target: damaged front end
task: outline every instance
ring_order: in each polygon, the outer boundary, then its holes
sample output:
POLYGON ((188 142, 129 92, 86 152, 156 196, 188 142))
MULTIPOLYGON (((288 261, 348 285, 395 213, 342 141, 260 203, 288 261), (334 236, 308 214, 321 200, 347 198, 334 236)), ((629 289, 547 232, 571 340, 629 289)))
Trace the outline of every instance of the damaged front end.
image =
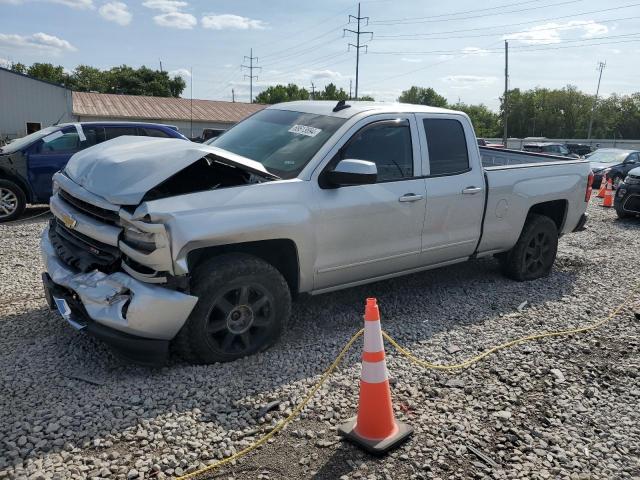
POLYGON ((47 299, 51 307, 55 306, 71 325, 103 339, 127 357, 143 363, 156 363, 166 356, 169 343, 182 327, 199 299, 189 294, 187 275, 175 275, 169 233, 165 224, 151 222, 149 217, 139 205, 149 200, 273 179, 268 173, 240 167, 238 163, 221 157, 210 149, 195 148, 182 141, 178 143, 131 139, 114 141, 111 148, 100 147, 90 156, 92 148, 83 152, 83 164, 75 156, 69 164, 69 172, 54 175, 54 194, 49 202, 53 218, 42 236, 41 249, 46 271, 43 277, 47 299), (166 168, 161 154, 158 158, 158 168, 146 176, 139 168, 151 168, 150 156, 157 152, 159 144, 177 154, 179 168, 166 168), (120 153, 128 159, 121 163, 120 153), (120 200, 122 204, 112 203, 112 199, 120 200), (164 175, 157 174, 164 169, 164 175))

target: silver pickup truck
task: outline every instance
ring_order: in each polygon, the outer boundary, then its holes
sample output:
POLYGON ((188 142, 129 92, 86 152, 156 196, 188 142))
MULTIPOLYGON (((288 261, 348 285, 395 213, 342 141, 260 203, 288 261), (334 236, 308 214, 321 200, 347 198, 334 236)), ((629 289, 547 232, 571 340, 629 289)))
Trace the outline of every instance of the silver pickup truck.
POLYGON ((75 327, 101 337, 125 355, 152 364, 166 357, 170 343, 190 361, 207 363, 232 360, 265 349, 280 337, 291 311, 291 299, 301 293, 317 294, 491 255, 497 256, 506 275, 520 281, 546 276, 554 264, 559 236, 582 229, 591 188, 588 162, 531 153, 478 147, 471 122, 465 113, 416 105, 336 102, 295 102, 270 106, 233 127, 209 146, 176 140, 121 137, 77 153, 62 172, 56 173, 50 206, 54 217, 42 237, 41 247, 46 268, 43 278, 48 301, 75 327))

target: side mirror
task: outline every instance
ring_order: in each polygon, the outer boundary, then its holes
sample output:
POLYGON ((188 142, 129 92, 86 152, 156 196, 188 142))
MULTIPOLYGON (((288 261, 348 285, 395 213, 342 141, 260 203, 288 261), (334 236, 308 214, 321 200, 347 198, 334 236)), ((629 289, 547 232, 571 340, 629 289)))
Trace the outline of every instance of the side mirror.
POLYGON ((377 179, 377 166, 372 162, 363 160, 345 159, 339 162, 334 169, 323 174, 323 184, 328 187, 337 187, 358 185, 371 184, 376 183, 377 179))

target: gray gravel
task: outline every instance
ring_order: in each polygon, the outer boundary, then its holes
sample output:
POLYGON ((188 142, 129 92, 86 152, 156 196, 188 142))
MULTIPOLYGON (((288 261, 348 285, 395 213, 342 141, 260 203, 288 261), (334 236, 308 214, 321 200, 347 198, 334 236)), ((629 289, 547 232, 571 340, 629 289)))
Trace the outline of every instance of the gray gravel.
MULTIPOLYGON (((385 330, 420 357, 450 364, 508 339, 542 330, 566 328, 597 321, 630 294, 629 289, 640 281, 637 256, 640 251, 640 220, 618 221, 613 211, 592 205, 588 231, 562 238, 556 268, 550 278, 521 284, 502 278, 494 261, 487 259, 299 301, 294 307, 291 328, 278 346, 258 356, 219 366, 190 366, 175 359, 165 368, 151 369, 130 365, 113 356, 103 345, 73 330, 47 309, 41 296, 38 239, 47 217, 0 227, 0 478, 170 478, 229 455, 249 445, 293 408, 355 330, 359 329, 365 296, 378 296, 385 330)), ((354 350, 301 416, 270 443, 231 466, 212 473, 210 477, 249 479, 320 478, 324 479, 459 478, 553 478, 580 479, 640 477, 640 354, 639 321, 633 316, 634 307, 625 308, 617 319, 596 333, 526 344, 497 354, 463 372, 451 374, 420 370, 389 349, 388 361, 397 416, 415 427, 415 436, 388 457, 375 459, 336 438, 336 426, 356 413, 359 348, 354 350)))

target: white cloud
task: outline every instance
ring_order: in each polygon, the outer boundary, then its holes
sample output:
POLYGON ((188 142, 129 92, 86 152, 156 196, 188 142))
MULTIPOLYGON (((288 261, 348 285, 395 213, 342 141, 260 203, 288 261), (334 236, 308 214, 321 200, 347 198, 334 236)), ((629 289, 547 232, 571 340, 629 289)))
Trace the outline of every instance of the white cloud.
POLYGON ((476 47, 466 47, 461 51, 465 54, 470 55, 487 56, 489 53, 489 51, 485 49, 476 47))
POLYGON ((401 61, 411 63, 422 63, 423 60, 419 58, 410 58, 405 57, 401 58, 401 61))
POLYGON ((491 76, 460 75, 451 75, 440 79, 450 85, 451 88, 458 89, 469 89, 474 87, 483 86, 489 85, 494 83, 498 78, 491 76))
POLYGON ((215 30, 232 29, 242 30, 255 29, 262 29, 266 28, 266 23, 262 21, 236 15, 228 14, 221 15, 206 15, 202 17, 202 27, 215 30))
POLYGON ((10 68, 12 64, 9 60, 4 58, 0 58, 0 67, 6 68, 10 68))
POLYGON ((196 17, 188 13, 176 12, 169 12, 154 17, 155 23, 160 26, 179 29, 191 29, 198 24, 196 17))
MULTIPOLYGON (((40 0, 49 3, 54 3, 64 5, 72 8, 79 9, 94 9, 95 7, 92 0, 40 0)), ((0 0, 0 4, 4 3, 7 4, 20 5, 25 3, 29 0, 0 0)))
POLYGON ((563 23, 557 23, 553 22, 539 25, 530 28, 524 31, 504 36, 504 38, 510 40, 517 40, 527 44, 553 44, 561 42, 562 38, 561 32, 566 31, 582 30, 581 38, 592 38, 602 34, 606 34, 609 30, 607 26, 596 22, 592 20, 575 20, 563 23))
POLYGON ((126 4, 118 1, 112 1, 101 6, 99 10, 99 14, 108 21, 114 22, 122 26, 129 25, 132 19, 132 14, 130 13, 126 4))
POLYGON ((324 70, 320 70, 302 69, 301 74, 306 77, 310 77, 313 80, 319 80, 323 79, 334 80, 340 79, 344 76, 340 72, 334 71, 328 69, 324 70))
POLYGON ((184 7, 188 6, 188 2, 176 0, 148 0, 143 2, 143 6, 152 9, 159 10, 166 13, 174 12, 178 11, 184 7))
POLYGON ((184 68, 178 68, 180 69, 173 70, 168 72, 169 77, 173 78, 175 77, 190 78, 191 74, 189 70, 184 68))
POLYGON ((23 50, 37 50, 56 54, 65 51, 76 51, 77 49, 67 41, 54 36, 40 32, 30 35, 6 34, 0 33, 0 47, 11 48, 23 50))

